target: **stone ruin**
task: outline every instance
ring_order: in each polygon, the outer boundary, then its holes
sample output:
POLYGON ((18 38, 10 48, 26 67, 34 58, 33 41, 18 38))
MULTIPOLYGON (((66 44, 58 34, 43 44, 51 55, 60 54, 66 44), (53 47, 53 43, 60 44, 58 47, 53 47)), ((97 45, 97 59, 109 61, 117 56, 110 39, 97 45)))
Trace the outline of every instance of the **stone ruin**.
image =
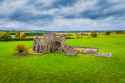
POLYGON ((65 38, 60 36, 57 37, 55 33, 49 32, 51 33, 46 34, 45 37, 46 47, 46 51, 50 52, 54 52, 61 51, 62 52, 63 51, 65 38))
POLYGON ((43 39, 44 43, 42 42, 41 44, 41 38, 40 38, 37 36, 36 35, 35 42, 37 42, 35 46, 36 46, 34 52, 41 53, 46 51, 50 53, 57 52, 63 52, 68 55, 75 55, 79 53, 88 53, 86 54, 90 53, 88 54, 93 54, 97 52, 97 50, 95 49, 87 49, 79 47, 75 47, 69 46, 64 44, 65 39, 64 36, 58 35, 57 37, 56 33, 51 32, 49 33, 45 35, 44 34, 42 41, 43 39))
MULTIPOLYGON (((40 50, 36 51, 33 51, 37 53, 47 52, 51 53, 58 52, 63 52, 67 55, 71 55, 84 54, 90 54, 98 56, 104 56, 101 54, 97 54, 99 49, 95 48, 90 48, 82 47, 76 46, 78 47, 69 46, 64 44, 65 39, 64 36, 58 35, 57 37, 56 33, 51 32, 49 33, 45 35, 44 34, 42 41, 43 39, 44 43, 42 42, 41 44, 41 38, 37 38, 34 40, 37 40, 39 45, 37 45, 37 48, 40 50)), ((111 54, 107 55, 110 56, 111 56, 111 54)))

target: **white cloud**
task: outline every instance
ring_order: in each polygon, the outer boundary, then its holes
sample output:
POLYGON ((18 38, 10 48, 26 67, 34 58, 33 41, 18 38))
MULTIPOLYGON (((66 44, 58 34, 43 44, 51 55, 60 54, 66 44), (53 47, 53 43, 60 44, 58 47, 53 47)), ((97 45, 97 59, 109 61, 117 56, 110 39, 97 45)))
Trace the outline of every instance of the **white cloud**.
POLYGON ((109 20, 105 21, 96 20, 84 19, 67 19, 60 17, 62 18, 58 18, 56 19, 52 22, 47 22, 47 25, 43 26, 40 26, 42 25, 38 22, 37 24, 34 23, 30 24, 32 23, 27 23, 15 21, 9 20, 1 20, 0 23, 0 29, 3 30, 40 30, 55 31, 73 31, 77 30, 86 31, 93 31, 98 30, 96 31, 107 30, 124 30, 124 28, 123 28, 125 25, 121 23, 122 24, 114 24, 106 22, 109 20))
POLYGON ((14 21, 5 19, 1 19, 0 22, 0 30, 36 30, 37 27, 31 24, 26 23, 22 22, 14 21))
POLYGON ((34 4, 26 5, 22 8, 22 11, 32 16, 45 15, 51 13, 53 10, 48 11, 46 8, 46 10, 42 10, 47 7, 52 7, 55 2, 57 1, 55 0, 46 0, 48 1, 44 0, 36 0, 35 2, 31 2, 34 4), (38 5, 37 7, 35 6, 38 5))
POLYGON ((29 0, 4 0, 6 1, 2 1, 4 2, 0 4, 0 14, 8 14, 12 13, 19 8, 23 7, 28 1, 29 0))
POLYGON ((1 12, 0 10, 0 15, 9 14, 13 13, 14 12, 19 9, 24 11, 25 12, 35 16, 35 15, 39 15, 43 12, 41 10, 37 9, 35 5, 34 5, 36 2, 36 6, 38 4, 41 4, 40 8, 41 7, 42 8, 47 7, 51 7, 56 0, 46 0, 48 1, 44 0, 33 0, 35 1, 31 4, 30 5, 26 3, 30 2, 30 0, 7 0, 3 1, 0 5, 0 8, 1 12))
MULTIPOLYGON (((87 30, 91 31, 100 30, 120 30, 120 26, 119 28, 116 28, 119 26, 117 25, 117 27, 115 26, 116 24, 114 25, 112 25, 106 21, 106 22, 98 20, 83 19, 67 19, 60 17, 62 18, 58 18, 51 23, 47 25, 49 26, 44 26, 44 30, 53 30, 51 31, 55 30, 53 31, 57 30, 58 31, 62 30, 66 31, 64 30, 68 31, 67 30, 69 31, 72 30, 70 31, 74 30, 72 31, 76 30, 87 31, 87 30)), ((122 25, 121 27, 123 27, 122 25)))
POLYGON ((95 4, 97 0, 80 0, 76 2, 73 6, 64 7, 60 10, 60 14, 61 13, 65 15, 71 15, 80 13, 90 9, 96 6, 95 5, 95 4))
POLYGON ((43 7, 48 7, 52 6, 55 1, 56 3, 56 0, 36 0, 38 4, 39 3, 40 5, 40 2, 43 7))
POLYGON ((30 13, 29 14, 34 16, 41 15, 48 15, 59 16, 72 15, 77 14, 81 12, 83 12, 92 8, 96 6, 95 5, 97 1, 98 0, 91 0, 93 1, 89 0, 78 0, 77 2, 70 6, 65 6, 67 7, 63 6, 60 8, 52 8, 44 10, 42 8, 46 7, 50 7, 58 0, 47 0, 49 1, 43 0, 37 0, 36 3, 41 3, 41 10, 36 8, 36 6, 34 6, 34 4, 29 5, 24 7, 25 8, 22 8, 24 12, 30 13))
POLYGON ((78 0, 77 2, 70 6, 66 6, 65 8, 65 6, 60 8, 53 8, 49 10, 43 12, 43 14, 48 14, 57 16, 62 15, 62 16, 69 15, 79 14, 80 13, 90 9, 94 7, 95 7, 95 5, 97 1, 98 0, 78 0))
MULTIPOLYGON (((102 7, 99 5, 97 6, 98 1, 101 1, 99 0, 77 0, 77 2, 72 5, 68 6, 62 6, 58 8, 53 7, 54 5, 54 3, 58 0, 34 0, 34 2, 30 4, 27 3, 31 1, 32 0, 5 0, 0 6, 0 15, 8 15, 13 14, 16 10, 21 10, 21 12, 25 13, 30 16, 35 18, 35 17, 39 16, 48 15, 52 15, 54 19, 55 20, 42 20, 42 18, 38 18, 38 20, 31 19, 30 18, 28 22, 22 22, 19 20, 9 19, 9 16, 8 17, 8 19, 2 20, 4 19, 0 19, 0 29, 3 29, 3 27, 7 29, 11 29, 26 30, 24 29, 33 30, 39 29, 44 30, 105 30, 122 29, 120 28, 125 29, 125 28, 123 28, 125 25, 124 24, 125 16, 118 17, 112 16, 114 15, 108 16, 107 16, 103 19, 98 19, 100 20, 88 18, 73 18, 69 19, 64 18, 64 16, 77 15, 78 15, 82 12, 84 12, 88 10, 96 10, 102 7), (45 9, 48 7, 52 7, 53 8, 47 9, 45 9), (39 4, 39 6, 36 5, 39 4)), ((109 8, 105 8, 100 11, 97 11, 101 14, 104 13, 110 13, 114 11, 118 11, 122 10, 125 11, 125 0, 106 0, 107 2, 111 4, 109 8)), ((21 19, 23 19, 26 17, 24 16, 25 17, 21 19)))

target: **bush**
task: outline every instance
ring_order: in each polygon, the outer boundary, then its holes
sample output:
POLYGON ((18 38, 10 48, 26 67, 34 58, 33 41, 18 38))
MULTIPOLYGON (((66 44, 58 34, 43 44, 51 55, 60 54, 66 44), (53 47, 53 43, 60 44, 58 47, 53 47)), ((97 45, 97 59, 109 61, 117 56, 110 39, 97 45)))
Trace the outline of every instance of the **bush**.
POLYGON ((105 35, 110 35, 112 33, 110 32, 106 32, 105 35))
POLYGON ((76 38, 78 39, 82 38, 82 34, 80 34, 76 33, 76 38))
POLYGON ((41 36, 45 34, 45 32, 31 32, 27 33, 24 33, 28 36, 30 36, 41 35, 41 36))
POLYGON ((97 33, 95 32, 91 32, 91 37, 96 38, 97 37, 97 33))
POLYGON ((27 55, 28 53, 28 48, 24 45, 17 45, 16 48, 16 53, 19 55, 27 55))
POLYGON ((5 41, 7 41, 12 40, 12 36, 11 38, 10 33, 7 32, 0 35, 0 40, 5 41))
POLYGON ((34 39, 32 38, 27 38, 23 39, 19 40, 21 39, 11 39, 14 41, 29 41, 34 39))
POLYGON ((75 34, 70 34, 72 33, 64 35, 65 39, 75 39, 76 38, 75 34))
POLYGON ((71 36, 65 36, 65 39, 75 39, 75 37, 71 36))
POLYGON ((123 31, 117 31, 114 33, 119 34, 125 34, 125 32, 123 31))

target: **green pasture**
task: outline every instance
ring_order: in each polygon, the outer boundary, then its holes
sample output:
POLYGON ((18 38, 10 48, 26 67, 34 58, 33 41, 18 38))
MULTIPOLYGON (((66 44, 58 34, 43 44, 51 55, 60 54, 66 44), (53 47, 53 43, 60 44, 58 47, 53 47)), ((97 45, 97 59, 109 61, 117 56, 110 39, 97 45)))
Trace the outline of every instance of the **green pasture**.
POLYGON ((66 54, 60 53, 53 53, 41 55, 35 55, 19 56, 15 55, 15 49, 16 45, 20 44, 24 44, 30 48, 32 47, 32 41, 12 41, 0 42, 0 83, 125 83, 125 36, 123 35, 121 36, 100 36, 96 38, 86 37, 81 38, 83 39, 70 39, 65 42, 65 44, 73 46, 92 47, 96 48, 105 49, 110 49, 114 55, 110 58, 106 57, 98 57, 91 55, 87 55, 69 56, 64 55, 66 54))

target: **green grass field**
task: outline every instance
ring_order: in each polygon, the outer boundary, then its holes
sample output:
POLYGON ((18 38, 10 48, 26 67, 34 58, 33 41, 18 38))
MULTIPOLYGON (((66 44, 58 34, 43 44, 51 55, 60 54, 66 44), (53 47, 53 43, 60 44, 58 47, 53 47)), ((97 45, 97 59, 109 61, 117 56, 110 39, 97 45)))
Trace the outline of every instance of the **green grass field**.
POLYGON ((19 56, 15 56, 14 54, 16 45, 19 44, 24 44, 28 46, 28 47, 32 47, 32 42, 30 41, 18 41, 4 42, 0 42, 0 83, 125 83, 125 36, 108 36, 110 37, 103 36, 105 37, 91 38, 75 39, 71 39, 66 41, 66 44, 74 46, 78 46, 93 47, 105 49, 111 49, 113 54, 113 57, 109 58, 105 57, 100 57, 83 55, 77 56, 66 56, 63 54, 56 53, 54 54, 37 55, 19 56))

